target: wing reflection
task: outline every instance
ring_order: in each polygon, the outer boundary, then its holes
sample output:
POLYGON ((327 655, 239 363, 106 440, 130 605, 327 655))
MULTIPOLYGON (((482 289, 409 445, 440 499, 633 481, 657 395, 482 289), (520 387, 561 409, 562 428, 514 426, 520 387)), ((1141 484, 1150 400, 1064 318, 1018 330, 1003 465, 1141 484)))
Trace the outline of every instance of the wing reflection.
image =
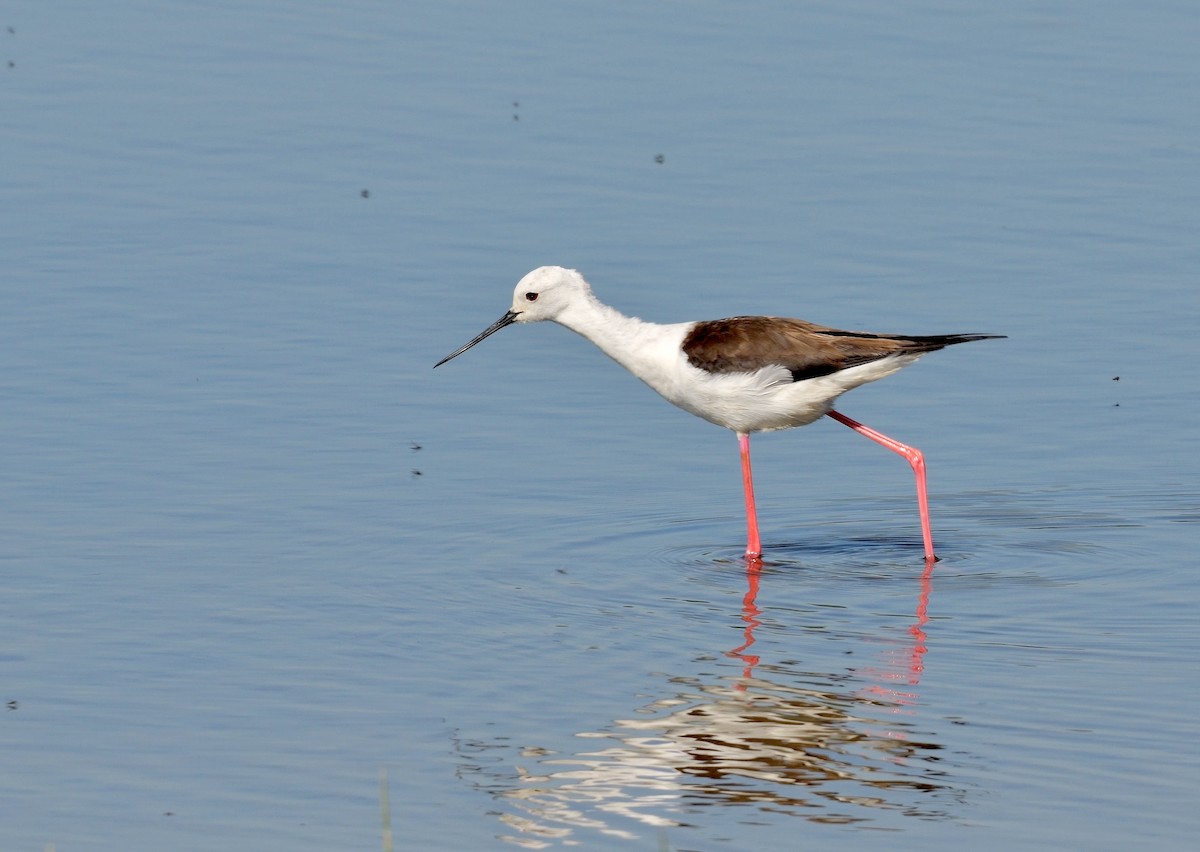
POLYGON ((577 734, 597 745, 568 756, 529 746, 514 756, 508 743, 458 742, 463 774, 505 808, 498 816, 513 833, 502 839, 532 848, 580 841, 571 835, 589 831, 633 839, 639 826, 669 827, 687 825, 689 811, 716 805, 737 805, 829 823, 871 822, 883 810, 926 819, 946 819, 965 792, 952 786, 940 761, 942 746, 917 731, 910 718, 924 664, 931 572, 922 577, 915 621, 909 628, 911 645, 885 648, 877 666, 835 679, 827 673, 807 673, 785 665, 766 664, 750 652, 761 611, 756 604, 760 573, 752 566, 743 603, 744 643, 727 654, 744 662, 742 677, 706 681, 695 677, 671 677, 666 695, 635 711, 636 718, 615 720, 607 730, 577 734))

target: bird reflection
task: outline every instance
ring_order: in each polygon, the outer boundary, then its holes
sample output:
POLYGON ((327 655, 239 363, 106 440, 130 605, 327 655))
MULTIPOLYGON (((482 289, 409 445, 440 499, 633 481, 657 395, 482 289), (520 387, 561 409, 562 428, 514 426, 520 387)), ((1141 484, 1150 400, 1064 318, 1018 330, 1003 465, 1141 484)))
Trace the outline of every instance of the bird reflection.
MULTIPOLYGON (((745 665, 743 677, 748 679, 752 676, 754 668, 760 661, 759 656, 746 653, 755 642, 754 630, 762 624, 758 617, 762 613, 756 604, 762 569, 762 560, 749 560, 747 570, 748 590, 743 599, 742 619, 746 625, 744 632, 745 643, 727 652, 727 656, 740 658, 745 665)), ((745 684, 738 684, 736 688, 745 689, 745 684)))
POLYGON ((685 826, 698 808, 725 805, 747 806, 824 823, 870 822, 880 809, 925 819, 947 819, 964 792, 952 786, 940 761, 942 746, 919 735, 910 721, 924 664, 932 563, 921 578, 916 614, 903 647, 886 647, 876 666, 835 678, 826 673, 801 672, 785 664, 767 664, 750 652, 762 613, 757 603, 762 568, 751 564, 742 605, 743 643, 726 654, 743 664, 742 676, 730 679, 670 678, 668 694, 634 711, 635 718, 616 720, 604 731, 578 733, 597 747, 565 755, 532 746, 520 751, 522 765, 513 770, 509 757, 495 754, 510 744, 458 740, 462 775, 506 807, 498 815, 510 832, 503 840, 531 848, 578 843, 578 831, 635 839, 637 828, 685 826))

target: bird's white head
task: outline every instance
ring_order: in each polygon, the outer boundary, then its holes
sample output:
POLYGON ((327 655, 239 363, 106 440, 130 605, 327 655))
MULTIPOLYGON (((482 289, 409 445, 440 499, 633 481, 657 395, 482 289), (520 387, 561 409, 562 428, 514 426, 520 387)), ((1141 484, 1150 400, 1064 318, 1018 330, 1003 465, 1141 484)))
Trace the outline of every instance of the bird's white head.
POLYGON ((544 266, 530 272, 519 281, 514 290, 512 312, 516 315, 514 322, 525 323, 556 319, 565 310, 591 295, 591 288, 579 271, 556 266, 544 266))
POLYGON ((545 266, 534 270, 523 277, 515 287, 512 307, 507 313, 464 346, 435 364, 435 368, 458 356, 495 332, 514 323, 524 323, 559 319, 565 311, 573 306, 592 298, 590 286, 578 271, 556 266, 545 266))

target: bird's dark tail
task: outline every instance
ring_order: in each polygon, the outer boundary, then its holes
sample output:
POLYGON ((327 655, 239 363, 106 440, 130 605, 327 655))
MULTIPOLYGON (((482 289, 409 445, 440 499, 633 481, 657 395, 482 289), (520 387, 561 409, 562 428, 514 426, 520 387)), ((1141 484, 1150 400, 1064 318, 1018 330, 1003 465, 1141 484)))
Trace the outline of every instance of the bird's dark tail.
MULTIPOLYGON (((873 340, 890 341, 894 346, 870 353, 875 357, 883 357, 889 354, 915 354, 935 351, 951 345, 987 339, 1005 338, 1007 335, 985 334, 954 334, 919 336, 892 334, 878 334, 830 329, 822 329, 821 334, 826 336, 867 341, 873 340)), ((858 360, 873 360, 872 356, 858 360)))
POLYGON ((918 352, 934 351, 951 345, 988 339, 1004 339, 1008 335, 986 334, 949 334, 947 335, 913 336, 897 336, 893 338, 900 342, 912 344, 911 348, 905 347, 907 351, 918 352))

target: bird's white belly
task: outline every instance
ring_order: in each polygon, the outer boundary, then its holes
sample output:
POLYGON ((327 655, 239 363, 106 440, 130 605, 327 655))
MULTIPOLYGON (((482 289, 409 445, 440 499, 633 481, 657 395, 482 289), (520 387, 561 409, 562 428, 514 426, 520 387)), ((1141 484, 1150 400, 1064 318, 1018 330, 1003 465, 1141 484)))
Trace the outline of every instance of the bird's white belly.
POLYGON ((888 358, 811 379, 793 381, 790 372, 782 367, 773 367, 750 373, 709 373, 685 364, 675 381, 652 386, 669 401, 681 408, 719 426, 743 433, 779 430, 807 425, 825 415, 840 395, 863 384, 883 378, 917 360, 918 355, 902 355, 888 358))

